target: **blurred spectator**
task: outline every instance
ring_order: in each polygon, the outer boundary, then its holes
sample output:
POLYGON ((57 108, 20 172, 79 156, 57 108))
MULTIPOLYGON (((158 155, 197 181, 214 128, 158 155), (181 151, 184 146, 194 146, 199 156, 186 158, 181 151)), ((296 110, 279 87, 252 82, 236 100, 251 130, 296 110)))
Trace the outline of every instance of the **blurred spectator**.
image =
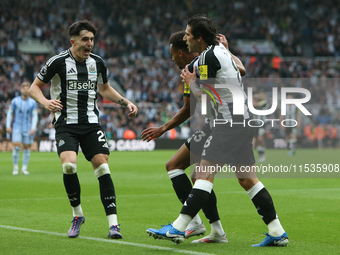
POLYGON ((330 122, 332 117, 328 109, 326 108, 322 108, 319 115, 316 118, 319 123, 319 124, 324 125, 330 122))
POLYGON ((181 128, 180 136, 182 139, 186 139, 190 137, 190 128, 189 128, 187 123, 184 123, 181 128))
MULTIPOLYGON (((19 95, 20 85, 23 81, 32 80, 49 56, 20 52, 18 46, 19 42, 31 39, 36 39, 49 42, 57 53, 70 46, 68 35, 62 31, 75 20, 91 19, 101 32, 95 37, 95 46, 93 52, 104 58, 108 68, 108 77, 120 85, 128 99, 137 103, 140 109, 138 118, 132 120, 122 117, 117 113, 127 110, 115 106, 102 104, 102 97, 97 97, 104 117, 101 121, 106 128, 108 137, 122 138, 127 129, 133 130, 138 138, 141 131, 149 125, 162 125, 181 108, 183 89, 177 67, 170 59, 168 38, 172 33, 184 29, 187 13, 196 11, 190 1, 173 0, 170 4, 164 1, 104 0, 45 1, 1 0, 0 7, 0 124, 4 123, 6 117, 4 113, 12 98, 19 95)), ((208 13, 216 21, 222 33, 226 34, 232 52, 239 56, 247 69, 247 78, 267 78, 267 82, 259 82, 257 89, 270 93, 275 83, 269 79, 291 78, 295 79, 291 86, 307 88, 313 96, 310 101, 313 121, 317 118, 319 123, 339 125, 340 93, 339 83, 340 73, 340 60, 335 58, 321 60, 310 58, 300 58, 286 59, 290 56, 303 56, 302 45, 313 44, 313 53, 317 56, 340 56, 340 42, 339 17, 340 2, 335 0, 324 2, 318 0, 302 1, 279 0, 270 2, 255 0, 208 1, 197 0, 194 6, 200 6, 200 12, 208 13), (236 39, 264 39, 273 41, 282 53, 283 57, 254 55, 250 56, 242 55, 236 44, 236 39)), ((40 108, 39 115, 40 120, 38 134, 42 135, 49 128, 48 112, 40 108)), ((179 131, 182 138, 187 136, 188 128, 183 126, 179 131)), ((44 96, 49 97, 49 85, 43 89, 44 96)), ((192 128, 199 124, 196 120, 189 123, 192 128)))
POLYGON ((133 131, 129 129, 127 129, 124 133, 123 138, 126 140, 132 140, 136 138, 136 133, 133 131))

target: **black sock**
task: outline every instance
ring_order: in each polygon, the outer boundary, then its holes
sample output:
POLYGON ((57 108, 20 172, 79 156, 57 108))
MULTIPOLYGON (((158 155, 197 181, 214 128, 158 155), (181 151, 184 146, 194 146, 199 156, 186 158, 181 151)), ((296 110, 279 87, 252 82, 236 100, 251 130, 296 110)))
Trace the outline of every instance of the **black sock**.
POLYGON ((81 190, 79 180, 77 174, 77 173, 73 174, 63 174, 63 180, 64 184, 70 203, 72 207, 75 207, 79 205, 80 203, 80 194, 81 190))
POLYGON ((110 174, 105 174, 98 178, 99 183, 101 200, 105 210, 107 216, 108 215, 113 214, 117 214, 116 201, 115 191, 113 183, 110 174))
POLYGON ((266 189, 267 188, 262 188, 252 199, 252 201, 256 208, 258 213, 262 218, 266 225, 268 225, 272 220, 276 219, 276 212, 273 201, 269 193, 266 189))
POLYGON ((186 214, 192 217, 192 219, 207 202, 209 198, 210 194, 210 193, 204 190, 194 188, 190 193, 182 208, 181 213, 182 214, 186 214))
POLYGON ((215 194, 213 189, 206 204, 203 205, 202 209, 204 213, 210 224, 220 219, 217 208, 217 201, 216 196, 215 194))
POLYGON ((172 184, 177 196, 182 204, 185 202, 188 197, 189 194, 192 189, 192 186, 190 181, 186 174, 181 174, 173 178, 171 178, 172 184))

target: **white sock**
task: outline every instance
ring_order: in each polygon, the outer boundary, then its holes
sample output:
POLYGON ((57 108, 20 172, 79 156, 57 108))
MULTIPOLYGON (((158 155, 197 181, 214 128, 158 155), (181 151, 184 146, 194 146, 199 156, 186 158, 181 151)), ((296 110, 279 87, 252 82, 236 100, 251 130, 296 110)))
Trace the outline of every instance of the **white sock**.
POLYGON ((267 226, 268 226, 268 231, 269 235, 276 237, 280 236, 285 232, 279 220, 280 219, 274 219, 274 220, 270 222, 267 226))
POLYGON ((247 191, 248 196, 249 194, 250 199, 253 199, 254 196, 265 187, 262 183, 263 182, 258 181, 260 182, 257 183, 252 187, 248 190, 247 191))
POLYGON ((202 221, 199 215, 200 214, 196 214, 194 218, 193 217, 190 223, 191 224, 195 226, 198 226, 202 224, 202 221))
POLYGON ((110 214, 112 215, 107 215, 107 216, 109 223, 109 227, 111 227, 113 225, 118 225, 117 214, 110 214))
POLYGON ((223 234, 225 233, 221 224, 221 222, 222 221, 218 220, 212 223, 211 224, 211 233, 213 234, 217 234, 219 236, 225 235, 223 234))
POLYGON ((73 217, 82 217, 84 216, 82 208, 80 204, 78 206, 74 207, 72 207, 73 213, 73 217))
POLYGON ((180 231, 185 231, 188 225, 192 219, 192 217, 188 215, 184 214, 180 214, 178 218, 174 221, 172 225, 173 225, 173 227, 180 231))
POLYGON ((172 170, 171 170, 167 172, 169 176, 170 180, 171 179, 178 176, 182 174, 185 174, 185 171, 182 169, 174 169, 172 170))

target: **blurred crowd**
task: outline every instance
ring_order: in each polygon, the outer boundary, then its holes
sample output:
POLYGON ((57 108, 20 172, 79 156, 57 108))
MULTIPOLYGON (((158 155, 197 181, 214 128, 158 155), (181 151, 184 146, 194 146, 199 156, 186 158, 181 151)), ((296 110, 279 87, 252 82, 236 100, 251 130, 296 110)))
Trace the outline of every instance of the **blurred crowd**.
MULTIPOLYGON (((107 63, 109 79, 113 80, 121 86, 127 98, 139 105, 139 116, 134 119, 127 119, 125 109, 108 104, 99 97, 101 123, 106 128, 108 138, 122 138, 127 129, 131 130, 139 137, 142 130, 149 126, 160 126, 172 117, 182 106, 183 85, 179 76, 180 70, 171 60, 168 39, 171 34, 185 28, 187 16, 191 13, 195 13, 198 6, 201 13, 208 13, 217 23, 221 32, 228 38, 231 51, 241 59, 247 70, 246 78, 266 79, 256 85, 257 90, 265 91, 270 95, 274 82, 277 87, 277 79, 291 78, 290 86, 307 88, 312 93, 311 106, 314 115, 310 120, 313 126, 340 123, 340 95, 339 80, 340 62, 338 58, 321 59, 314 56, 339 56, 340 30, 338 23, 340 6, 337 0, 325 2, 314 0, 295 1, 279 0, 268 2, 257 0, 206 1, 178 0, 163 1, 151 0, 127 0, 123 1, 95 0, 76 0, 72 1, 36 0, 29 1, 17 0, 1 0, 0 5, 0 127, 1 137, 5 138, 4 126, 6 117, 6 110, 12 98, 20 93, 20 84, 24 81, 32 82, 41 67, 50 56, 21 53, 17 43, 31 39, 36 39, 49 42, 55 50, 55 54, 70 47, 67 29, 75 20, 90 19, 98 29, 93 52, 103 57, 107 63), (237 48, 236 39, 271 39, 282 53, 282 57, 268 56, 246 56, 237 48), (314 57, 302 57, 305 43, 312 46, 314 57), (332 117, 325 123, 320 121, 325 113, 332 117), (302 58, 289 58, 293 56, 302 58)), ((36 135, 48 138, 50 118, 49 113, 39 107, 39 128, 36 135)), ((175 134, 167 134, 166 137, 174 138, 179 137, 185 138, 189 135, 187 124, 177 129, 175 134)), ((49 85, 44 88, 44 95, 49 96, 49 85)), ((284 81, 281 86, 288 86, 284 81)))
POLYGON ((312 39, 314 43, 313 48, 315 55, 322 56, 340 56, 340 18, 339 14, 340 2, 337 0, 331 0, 322 2, 318 0, 311 0, 306 2, 306 15, 310 24, 312 39))

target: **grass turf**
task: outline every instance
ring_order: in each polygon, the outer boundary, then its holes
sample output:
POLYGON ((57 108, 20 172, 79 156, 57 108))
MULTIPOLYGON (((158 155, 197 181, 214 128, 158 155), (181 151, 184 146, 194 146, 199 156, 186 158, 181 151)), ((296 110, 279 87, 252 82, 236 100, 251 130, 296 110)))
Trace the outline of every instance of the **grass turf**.
MULTIPOLYGON (((339 214, 340 208, 340 178, 265 178, 261 179, 271 194, 282 224, 289 236, 290 242, 287 247, 252 248, 252 244, 261 242, 267 229, 247 195, 234 178, 216 178, 214 185, 222 224, 228 236, 229 244, 190 244, 192 238, 179 245, 163 240, 155 240, 146 234, 146 228, 159 228, 161 224, 165 224, 176 219, 181 208, 165 170, 165 163, 176 151, 163 150, 150 152, 112 152, 109 163, 116 190, 118 211, 118 219, 121 225, 122 241, 107 239, 108 225, 100 200, 98 182, 95 177, 90 163, 80 154, 78 158, 78 173, 82 189, 82 206, 87 220, 81 229, 80 238, 71 239, 66 236, 72 217, 72 212, 63 186, 61 165, 56 153, 32 153, 28 170, 32 173, 28 176, 11 176, 12 160, 11 153, 0 153, 1 164, 0 177, 0 254, 170 254, 174 253, 199 254, 339 254, 338 233, 340 222, 339 214)), ((286 150, 266 150, 267 160, 264 164, 278 165, 283 164, 304 164, 318 163, 339 164, 339 150, 325 150, 298 150, 294 157, 288 157, 286 150)), ((205 216, 199 212, 209 232, 210 228, 205 216)))

